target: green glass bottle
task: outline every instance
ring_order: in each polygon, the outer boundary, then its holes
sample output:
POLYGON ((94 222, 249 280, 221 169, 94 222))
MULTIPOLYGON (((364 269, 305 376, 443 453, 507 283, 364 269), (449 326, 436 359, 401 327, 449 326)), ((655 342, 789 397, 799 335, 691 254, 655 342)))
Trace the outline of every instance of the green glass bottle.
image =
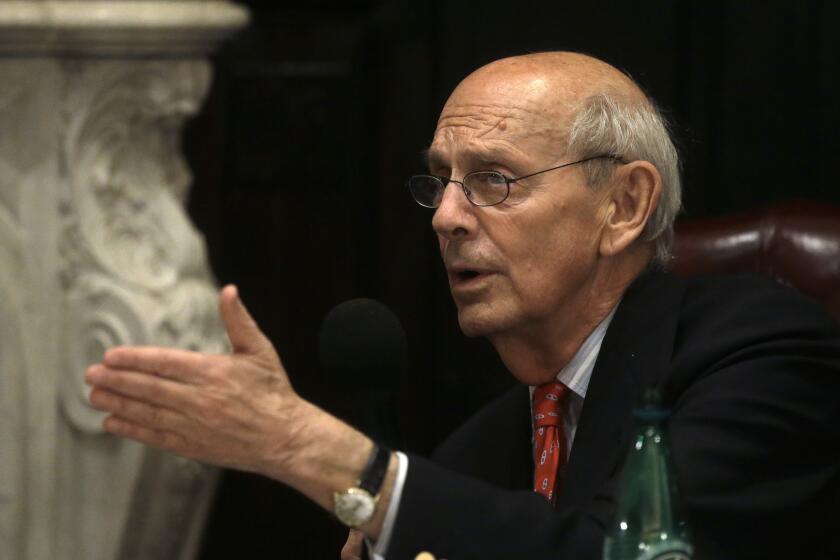
POLYGON ((623 487, 619 498, 616 515, 606 534, 603 560, 692 560, 693 552, 688 527, 682 512, 676 480, 670 458, 665 422, 670 413, 662 406, 660 393, 655 389, 648 389, 645 393, 642 407, 634 411, 636 430, 634 446, 630 451, 623 475, 623 487))

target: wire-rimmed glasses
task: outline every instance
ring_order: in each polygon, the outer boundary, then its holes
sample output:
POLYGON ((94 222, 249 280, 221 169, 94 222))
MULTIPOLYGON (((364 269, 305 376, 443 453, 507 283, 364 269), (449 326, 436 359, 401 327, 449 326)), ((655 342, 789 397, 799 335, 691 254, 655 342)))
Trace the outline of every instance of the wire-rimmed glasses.
POLYGON ((597 159, 611 159, 621 162, 621 158, 613 155, 602 154, 575 161, 514 178, 510 178, 497 171, 478 171, 469 173, 460 181, 445 177, 433 175, 413 175, 408 181, 408 187, 415 201, 422 206, 429 208, 437 208, 440 204, 446 187, 450 182, 460 185, 467 199, 475 206, 483 207, 496 205, 501 203, 508 198, 510 191, 510 184, 518 181, 551 171, 597 159))

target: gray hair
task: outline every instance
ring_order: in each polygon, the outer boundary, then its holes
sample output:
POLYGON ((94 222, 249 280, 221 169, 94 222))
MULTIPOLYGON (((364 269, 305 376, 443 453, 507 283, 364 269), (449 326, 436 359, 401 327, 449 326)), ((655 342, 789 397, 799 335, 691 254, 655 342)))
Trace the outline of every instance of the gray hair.
MULTIPOLYGON (((568 134, 569 151, 581 157, 609 154, 627 161, 644 160, 653 164, 661 175, 662 189, 658 205, 647 222, 641 235, 641 240, 653 242, 655 246, 654 260, 663 266, 669 261, 673 234, 673 224, 681 206, 681 185, 679 156, 669 133, 668 123, 654 104, 628 100, 623 96, 600 92, 587 98, 574 118, 568 134)), ((588 185, 595 187, 602 185, 610 179, 615 169, 614 161, 597 159, 582 164, 588 185)))

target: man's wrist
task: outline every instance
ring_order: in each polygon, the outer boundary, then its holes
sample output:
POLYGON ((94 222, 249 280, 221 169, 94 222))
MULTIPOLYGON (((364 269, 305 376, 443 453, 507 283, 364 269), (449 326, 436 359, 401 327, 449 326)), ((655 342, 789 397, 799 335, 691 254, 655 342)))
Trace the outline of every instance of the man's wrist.
MULTIPOLYGON (((300 399, 293 410, 289 410, 284 419, 287 423, 284 432, 289 435, 279 442, 268 441, 257 472, 295 488, 330 512, 334 512, 334 495, 356 485, 375 445, 367 436, 307 401, 300 399)), ((396 475, 398 461, 393 451, 389 458, 388 468, 382 485, 374 512, 370 519, 358 527, 370 538, 377 539, 380 532, 396 475)))
POLYGON ((300 397, 296 397, 292 404, 286 404, 281 418, 275 420, 284 424, 283 432, 284 436, 282 441, 273 440, 269 439, 262 449, 265 453, 254 470, 260 474, 287 484, 294 485, 295 473, 302 472, 306 464, 306 456, 311 456, 310 448, 318 442, 312 439, 314 428, 321 420, 321 416, 329 416, 327 413, 300 397))
POLYGON ((393 491, 399 469, 400 461, 396 453, 392 451, 390 455, 388 467, 379 495, 375 510, 373 515, 369 521, 357 527, 364 532, 367 537, 374 541, 378 540, 381 532, 388 509, 392 499, 393 491))
POLYGON ((382 560, 386 557, 400 505, 403 490, 408 470, 408 457, 402 452, 393 452, 394 473, 393 480, 389 483, 386 479, 379 505, 382 515, 382 522, 376 538, 366 538, 366 543, 369 547, 370 556, 372 560, 382 560), (387 496, 385 489, 386 485, 388 489, 387 496))
POLYGON ((352 486, 334 493, 334 512, 337 518, 350 528, 356 528, 373 518, 380 497, 381 491, 391 459, 391 452, 387 447, 374 443, 373 448, 357 482, 352 486))

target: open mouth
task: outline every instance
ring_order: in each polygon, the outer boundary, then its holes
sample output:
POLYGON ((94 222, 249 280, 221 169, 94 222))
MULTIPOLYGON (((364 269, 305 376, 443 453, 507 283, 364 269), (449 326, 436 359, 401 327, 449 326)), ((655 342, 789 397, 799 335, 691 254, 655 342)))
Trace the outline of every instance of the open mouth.
POLYGON ((458 280, 465 281, 470 280, 476 278, 480 275, 480 272, 473 270, 463 270, 456 273, 458 280))
POLYGON ((484 281, 492 275, 492 272, 473 269, 462 269, 454 271, 451 277, 451 287, 459 289, 470 289, 477 288, 484 285, 484 281))

